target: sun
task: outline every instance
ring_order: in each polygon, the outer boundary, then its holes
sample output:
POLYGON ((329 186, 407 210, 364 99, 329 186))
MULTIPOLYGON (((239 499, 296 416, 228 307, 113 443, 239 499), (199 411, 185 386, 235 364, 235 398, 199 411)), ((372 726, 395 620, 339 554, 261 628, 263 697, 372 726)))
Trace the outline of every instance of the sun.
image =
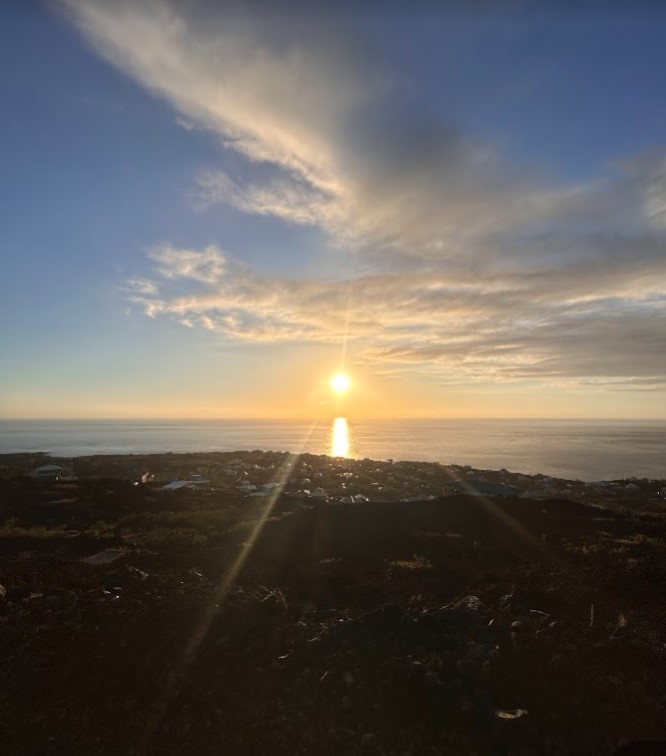
POLYGON ((341 394, 346 392, 349 388, 351 383, 349 378, 346 374, 339 373, 332 377, 330 383, 331 387, 336 393, 341 394))

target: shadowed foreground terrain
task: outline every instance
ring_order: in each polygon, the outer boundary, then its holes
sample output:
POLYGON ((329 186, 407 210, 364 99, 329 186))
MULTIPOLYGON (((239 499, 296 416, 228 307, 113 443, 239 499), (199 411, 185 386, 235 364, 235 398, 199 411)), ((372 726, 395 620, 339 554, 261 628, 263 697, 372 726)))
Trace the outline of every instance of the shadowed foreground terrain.
POLYGON ((2 753, 11 754, 554 754, 612 754, 625 743, 666 739, 666 683, 665 646, 666 544, 662 519, 606 511, 565 500, 534 501, 456 496, 414 503, 325 504, 281 497, 268 512, 272 500, 219 491, 162 491, 109 479, 40 483, 16 477, 0 480, 0 620, 2 753), (103 566, 80 561, 105 549, 120 549, 121 557, 103 566))

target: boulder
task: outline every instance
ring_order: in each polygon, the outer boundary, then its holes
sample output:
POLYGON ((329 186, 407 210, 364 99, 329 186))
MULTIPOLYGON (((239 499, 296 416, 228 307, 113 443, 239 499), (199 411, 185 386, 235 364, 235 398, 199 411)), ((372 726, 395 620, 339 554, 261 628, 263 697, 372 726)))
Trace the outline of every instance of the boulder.
POLYGON ((498 748, 502 751, 530 751, 538 747, 538 736, 537 729, 527 710, 519 708, 517 709, 495 709, 492 715, 492 736, 498 748))

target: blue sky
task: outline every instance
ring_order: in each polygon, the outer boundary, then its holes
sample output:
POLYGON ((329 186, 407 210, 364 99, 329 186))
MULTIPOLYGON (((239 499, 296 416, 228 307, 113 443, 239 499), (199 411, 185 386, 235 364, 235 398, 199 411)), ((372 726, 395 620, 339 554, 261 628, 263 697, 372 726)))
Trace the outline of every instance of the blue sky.
POLYGON ((367 415, 664 417, 666 410, 666 100, 664 96, 666 11, 648 3, 580 4, 521 2, 434 5, 393 3, 389 13, 313 4, 307 16, 288 6, 277 10, 149 0, 142 3, 70 2, 6 4, 0 12, 0 118, 4 126, 0 152, 5 188, 0 209, 2 249, 0 415, 5 416, 305 416, 332 408, 325 381, 343 363, 354 379, 347 411, 367 415))

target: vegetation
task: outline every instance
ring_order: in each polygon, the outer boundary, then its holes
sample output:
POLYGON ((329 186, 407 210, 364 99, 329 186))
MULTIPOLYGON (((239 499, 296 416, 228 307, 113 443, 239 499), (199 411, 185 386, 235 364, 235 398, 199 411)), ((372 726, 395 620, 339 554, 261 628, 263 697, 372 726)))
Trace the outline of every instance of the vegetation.
POLYGON ((16 518, 10 518, 0 525, 0 538, 36 538, 40 539, 61 538, 66 538, 78 535, 78 531, 68 530, 62 526, 51 527, 49 528, 41 526, 27 526, 23 524, 16 518))

